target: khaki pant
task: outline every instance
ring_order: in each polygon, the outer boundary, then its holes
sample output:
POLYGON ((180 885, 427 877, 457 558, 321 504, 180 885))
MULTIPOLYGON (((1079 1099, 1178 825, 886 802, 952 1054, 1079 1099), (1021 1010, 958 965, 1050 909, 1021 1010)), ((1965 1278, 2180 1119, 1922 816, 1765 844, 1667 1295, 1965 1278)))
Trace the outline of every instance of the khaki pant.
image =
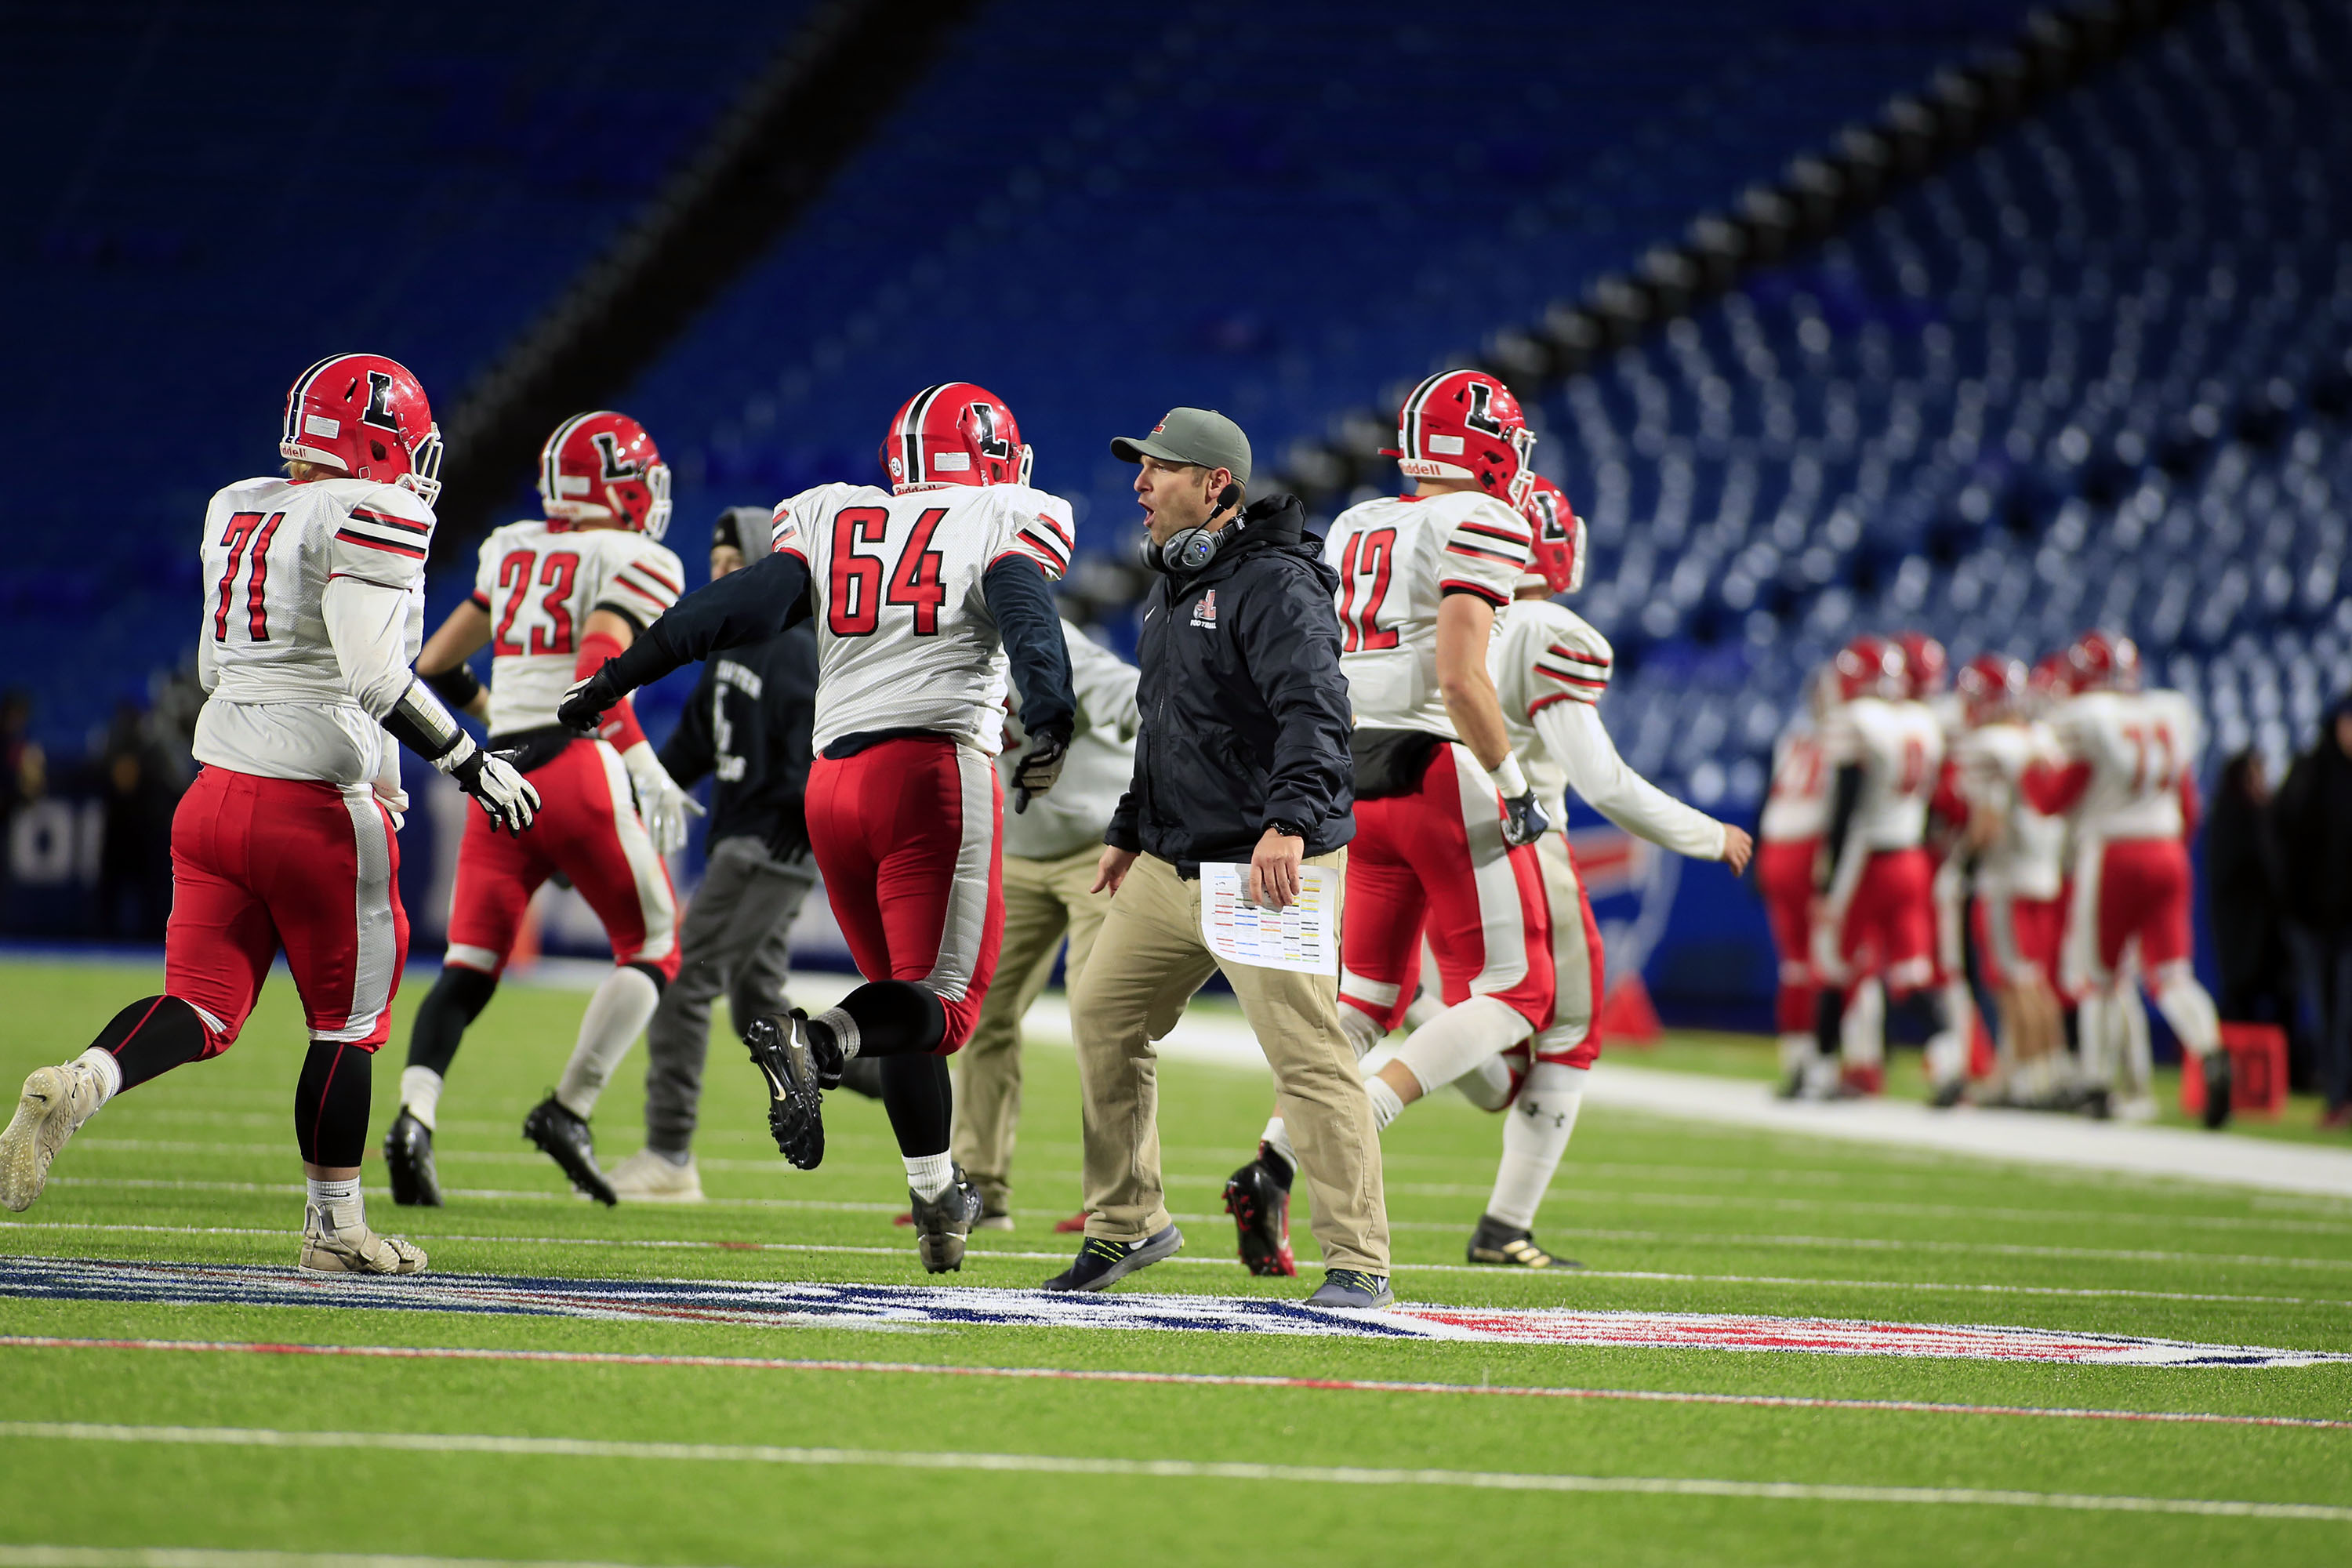
POLYGON ((1021 1024, 1046 984, 1065 931, 1069 936, 1066 983, 1073 991, 1101 929, 1111 897, 1088 891, 1097 874, 1100 847, 1090 846, 1056 860, 1037 860, 1006 855, 1003 860, 1003 929, 997 973, 970 1038, 954 1058, 956 1075, 951 1152, 981 1192, 989 1213, 1010 1209, 1009 1169, 1015 1144, 1022 1093, 1021 1024))
MULTIPOLYGON (((1158 1131, 1155 1039, 1172 1029, 1192 994, 1218 965, 1201 935, 1201 883, 1180 878, 1172 864, 1148 855, 1139 857, 1118 891, 1072 998, 1072 1022, 1085 1103, 1084 1159, 1088 1235, 1131 1241, 1167 1227, 1158 1131)), ((1235 964, 1223 969, 1275 1074, 1277 1101, 1312 1196, 1312 1228, 1328 1267, 1391 1272, 1379 1142, 1355 1056, 1339 1022, 1337 978, 1235 964)), ((1344 851, 1307 862, 1341 869, 1344 851)))

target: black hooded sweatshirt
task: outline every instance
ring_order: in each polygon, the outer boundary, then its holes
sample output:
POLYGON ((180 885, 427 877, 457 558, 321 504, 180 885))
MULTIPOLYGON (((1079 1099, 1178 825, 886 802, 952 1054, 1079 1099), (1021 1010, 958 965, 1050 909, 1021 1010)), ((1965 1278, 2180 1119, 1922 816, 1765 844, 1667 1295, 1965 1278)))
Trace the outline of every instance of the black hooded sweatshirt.
POLYGON ((1322 538, 1306 531, 1304 508, 1293 495, 1275 495, 1252 504, 1226 529, 1216 556, 1196 574, 1161 574, 1145 597, 1139 647, 1140 725, 1132 784, 1112 816, 1105 842, 1169 860, 1190 878, 1202 862, 1246 862, 1267 826, 1279 821, 1302 833, 1309 858, 1336 850, 1354 837, 1349 692, 1339 665, 1341 637, 1334 603, 1337 576, 1322 561, 1322 538))

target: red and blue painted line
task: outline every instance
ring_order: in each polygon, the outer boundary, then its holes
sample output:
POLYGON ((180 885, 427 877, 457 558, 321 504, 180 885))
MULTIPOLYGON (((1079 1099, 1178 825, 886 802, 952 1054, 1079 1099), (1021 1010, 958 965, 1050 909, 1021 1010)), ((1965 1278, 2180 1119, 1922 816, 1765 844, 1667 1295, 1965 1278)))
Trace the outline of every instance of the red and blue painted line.
POLYGON ((2037 1328, 1871 1321, 1741 1314, 1403 1305, 1378 1312, 1335 1311, 1279 1300, 1142 1293, 1085 1295, 988 1289, 779 1281, 600 1279, 455 1274, 385 1279, 321 1276, 290 1268, 18 1258, 0 1259, 0 1298, 379 1310, 776 1327, 1010 1327, 1209 1332, 1637 1349, 1699 1349, 2143 1366, 2274 1368, 2352 1362, 2352 1352, 2214 1344, 2037 1328))

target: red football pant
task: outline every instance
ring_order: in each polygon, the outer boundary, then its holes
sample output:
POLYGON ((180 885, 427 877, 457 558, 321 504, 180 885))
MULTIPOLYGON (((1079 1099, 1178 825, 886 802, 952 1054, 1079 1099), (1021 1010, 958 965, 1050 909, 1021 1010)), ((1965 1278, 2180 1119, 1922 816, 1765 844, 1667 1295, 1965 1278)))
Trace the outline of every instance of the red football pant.
POLYGON ((817 758, 812 765, 805 799, 811 845, 831 905, 861 974, 869 981, 893 979, 919 984, 938 996, 947 1017, 940 1055, 952 1054, 971 1036, 997 965, 1003 922, 1000 839, 1002 799, 994 767, 981 752, 941 737, 918 736, 887 741, 844 759, 817 758))
POLYGON ((1924 848, 1911 848, 1871 852, 1837 926, 1838 984, 1847 986, 1874 974, 1882 978, 1890 996, 1899 997, 1929 985, 1933 981, 1936 925, 1932 894, 1932 865, 1924 848))
POLYGON ((680 962, 676 941, 676 902, 670 878, 635 810, 625 769, 610 745, 582 738, 529 776, 542 803, 531 826, 520 837, 492 829, 488 815, 468 805, 453 889, 446 963, 498 975, 513 948, 530 901, 538 888, 558 870, 567 877, 598 917, 612 944, 616 963, 642 963, 674 980, 680 962))
POLYGON ((1550 926, 1535 847, 1508 847, 1503 840, 1500 797, 1465 746, 1449 742, 1434 748, 1417 793, 1356 804, 1357 835, 1348 847, 1339 997, 1391 1029, 1397 1026, 1409 1002, 1424 927, 1449 1007, 1477 994, 1503 1001, 1540 1030, 1551 1022, 1554 984, 1550 926))
POLYGON ((1580 1068, 1588 1068, 1601 1052, 1596 1016, 1602 989, 1604 954, 1601 937, 1565 833, 1549 832, 1534 845, 1546 898, 1555 990, 1550 1019, 1528 1041, 1511 1048, 1505 1056, 1518 1055, 1514 1074, 1523 1073, 1525 1057, 1580 1068))
POLYGON ((2193 955, 2189 910, 2191 876, 2187 847, 2178 838, 2119 840, 2085 846, 2077 861, 2066 940, 2065 966, 2070 988, 2105 984, 2115 975, 2127 946, 2137 941, 2139 963, 2151 977, 2167 963, 2185 963, 2193 955))
POLYGON ((1776 1028, 1782 1034, 1811 1032, 1815 1024, 1817 983, 1811 961, 1813 868, 1822 840, 1818 838, 1760 843, 1755 858, 1759 886, 1778 958, 1778 987, 1776 994, 1776 1028))
POLYGON ((398 846, 389 817, 366 788, 345 789, 321 781, 268 779, 206 764, 181 800, 173 823, 173 903, 167 925, 165 990, 205 1014, 207 1058, 224 1051, 236 1040, 277 954, 282 948, 301 999, 310 1038, 352 1044, 371 1052, 384 1041, 408 944, 408 922, 397 895, 398 846))
POLYGON ((1977 949, 1990 984, 2006 989, 2035 980, 2052 982, 2057 971, 2064 918, 2063 903, 2058 899, 2036 900, 1981 894, 1975 902, 1972 923, 1977 949))

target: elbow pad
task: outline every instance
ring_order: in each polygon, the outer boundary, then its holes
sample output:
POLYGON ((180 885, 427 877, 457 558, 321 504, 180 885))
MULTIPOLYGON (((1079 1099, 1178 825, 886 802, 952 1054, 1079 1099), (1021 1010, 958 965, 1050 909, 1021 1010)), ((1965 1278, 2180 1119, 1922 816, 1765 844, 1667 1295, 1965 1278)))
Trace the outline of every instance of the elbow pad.
POLYGON ((482 689, 482 684, 468 665, 461 663, 449 670, 418 678, 450 708, 463 710, 482 689))
POLYGON ((413 679, 381 721, 384 729, 402 744, 436 765, 469 741, 446 709, 421 682, 413 679))

